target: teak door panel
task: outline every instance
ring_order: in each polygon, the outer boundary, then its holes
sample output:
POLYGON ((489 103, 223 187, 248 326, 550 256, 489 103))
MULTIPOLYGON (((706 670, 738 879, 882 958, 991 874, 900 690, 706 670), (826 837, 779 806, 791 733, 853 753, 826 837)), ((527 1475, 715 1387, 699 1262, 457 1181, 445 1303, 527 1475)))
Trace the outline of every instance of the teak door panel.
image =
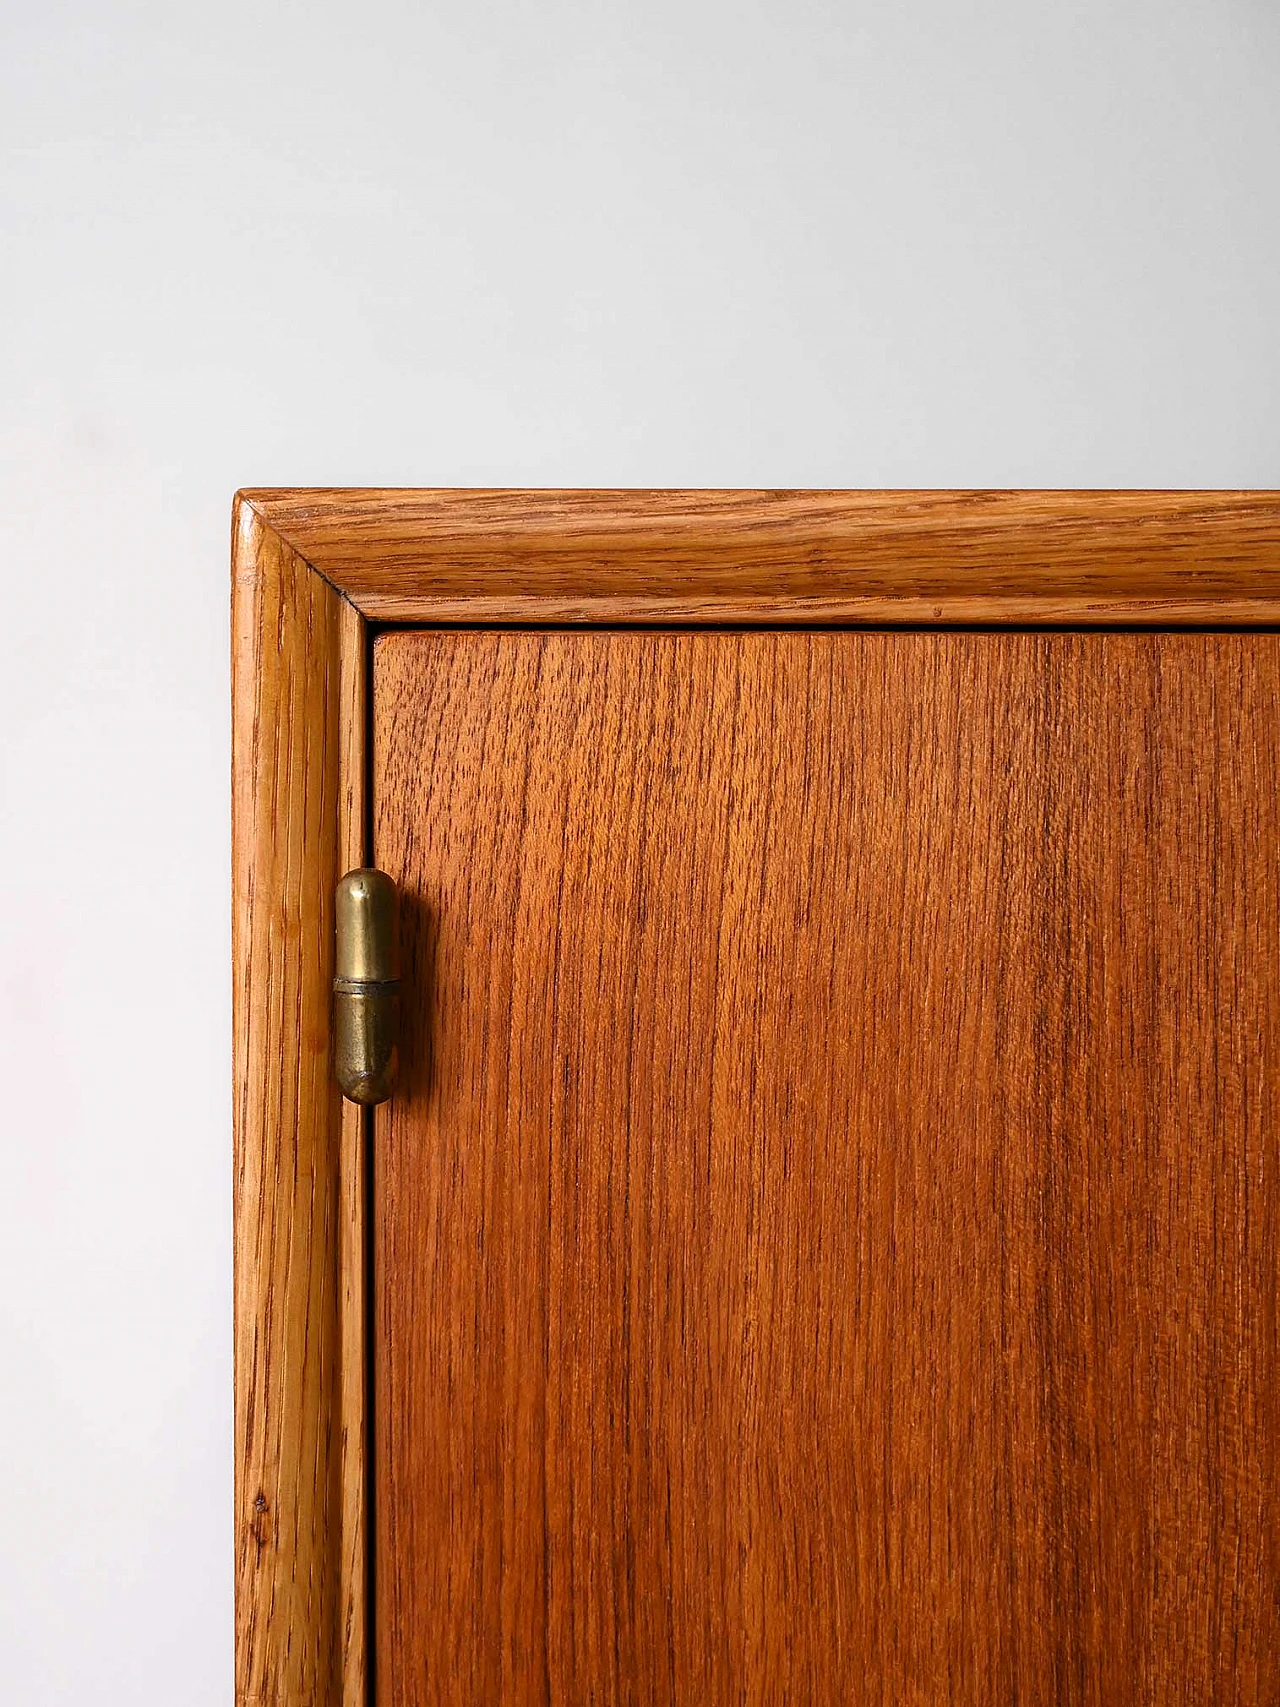
POLYGON ((1262 1703, 1277 1695, 1276 1387, 1280 638, 1268 634, 392 631, 375 642, 372 857, 404 887, 407 1028, 402 1089, 376 1119, 372 1199, 376 1699, 388 1706, 610 1703, 1262 1703))

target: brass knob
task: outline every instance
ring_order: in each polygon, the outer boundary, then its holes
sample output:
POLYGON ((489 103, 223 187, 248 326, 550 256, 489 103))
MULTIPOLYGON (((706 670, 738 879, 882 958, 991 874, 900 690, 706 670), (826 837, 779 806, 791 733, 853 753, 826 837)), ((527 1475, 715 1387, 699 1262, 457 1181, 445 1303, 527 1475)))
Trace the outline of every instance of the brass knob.
POLYGON ((392 1094, 398 1067, 399 1011, 399 940, 398 895, 393 879, 377 869, 363 868, 348 872, 338 884, 336 894, 336 946, 333 1014, 335 1071, 344 1096, 361 1105, 380 1104, 392 1094))

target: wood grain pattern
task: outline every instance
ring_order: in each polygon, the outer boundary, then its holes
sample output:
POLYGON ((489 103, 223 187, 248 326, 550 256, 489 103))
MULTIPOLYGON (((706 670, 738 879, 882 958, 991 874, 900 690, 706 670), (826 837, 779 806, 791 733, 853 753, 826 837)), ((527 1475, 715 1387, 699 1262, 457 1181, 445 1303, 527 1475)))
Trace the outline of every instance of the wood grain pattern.
POLYGON ((1263 626, 1280 622, 1280 492, 906 491, 902 492, 368 490, 256 490, 244 499, 369 618, 387 622, 574 623, 727 623, 803 626, 825 623, 1263 626))
MULTIPOLYGON (((339 1333, 340 1387, 338 1416, 340 1430, 341 1548, 339 1565, 341 1686, 337 1699, 343 1707, 367 1707, 370 1689, 367 1662, 368 1583, 370 1546, 367 1519, 369 1464, 367 1313, 368 1239, 367 1180, 370 1110, 342 1100, 339 1166, 338 1264, 341 1292, 339 1333)), ((339 806, 336 825, 339 875, 367 863, 368 785, 367 722, 370 659, 366 623, 354 607, 344 601, 339 614, 339 806)))
POLYGON ((385 1707, 494 1703, 1106 1704, 1260 1704, 1280 1697, 1276 1484, 1280 1037, 1280 635, 409 633, 381 637, 375 650, 375 854, 408 894, 406 1086, 379 1125, 375 1249, 378 1682, 385 1707))
POLYGON ((363 1707, 365 1695, 364 1376, 363 1131, 338 1095, 328 1060, 333 891, 338 875, 363 857, 365 644, 362 618, 244 505, 233 535, 233 896, 235 1183, 236 1700, 279 1707, 363 1707))

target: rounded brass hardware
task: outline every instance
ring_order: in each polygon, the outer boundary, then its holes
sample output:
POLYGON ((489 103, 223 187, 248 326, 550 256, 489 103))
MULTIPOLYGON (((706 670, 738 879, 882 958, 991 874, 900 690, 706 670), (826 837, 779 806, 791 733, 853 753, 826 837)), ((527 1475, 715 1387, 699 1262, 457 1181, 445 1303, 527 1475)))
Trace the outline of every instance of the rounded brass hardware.
POLYGON ((392 1094, 398 1067, 399 1009, 399 942, 398 895, 392 878, 374 868, 361 868, 345 874, 336 890, 336 945, 333 1012, 335 1069, 342 1092, 349 1100, 366 1106, 381 1103, 392 1094))

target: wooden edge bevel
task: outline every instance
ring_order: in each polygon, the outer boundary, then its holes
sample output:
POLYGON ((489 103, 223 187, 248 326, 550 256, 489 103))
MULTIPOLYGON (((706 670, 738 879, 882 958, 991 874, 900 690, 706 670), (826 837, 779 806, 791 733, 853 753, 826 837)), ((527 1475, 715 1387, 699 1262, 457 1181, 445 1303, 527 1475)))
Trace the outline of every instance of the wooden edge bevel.
POLYGON ((334 887, 343 870, 364 863, 366 638, 364 618, 247 504, 237 503, 233 525, 233 1001, 235 1162, 235 1674, 237 1707, 366 1707, 367 1481, 364 1181, 368 1116, 340 1098, 329 1056, 334 887))
MULTIPOLYGON (((340 1163, 341 1194, 339 1264, 342 1291, 340 1420, 342 1509, 341 1602, 342 1707, 366 1707, 369 1691, 368 1639, 370 1535, 368 1521, 368 1494, 370 1489, 367 1338, 368 1277, 367 1158, 372 1111, 343 1099, 340 1163)), ((340 616, 340 747, 339 874, 368 863, 367 825, 367 713, 370 663, 366 621, 347 601, 340 616)))
POLYGON ((1280 491, 675 491, 262 489, 242 498, 371 621, 399 623, 845 625, 1189 626, 1264 627, 1280 623, 1280 491))

